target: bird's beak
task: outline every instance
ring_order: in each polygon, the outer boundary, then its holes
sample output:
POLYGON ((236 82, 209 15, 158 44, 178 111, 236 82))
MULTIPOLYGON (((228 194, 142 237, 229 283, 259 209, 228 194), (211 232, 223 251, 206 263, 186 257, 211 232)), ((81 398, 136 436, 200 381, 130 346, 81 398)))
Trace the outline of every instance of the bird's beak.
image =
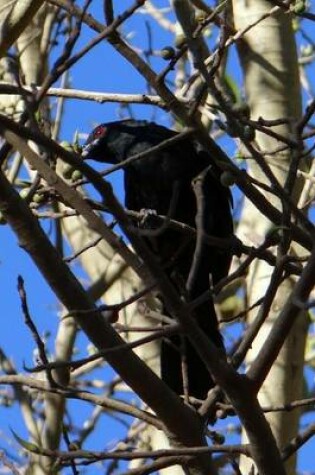
POLYGON ((99 140, 97 139, 83 146, 81 156, 84 159, 92 158, 90 155, 94 148, 98 143, 99 140))

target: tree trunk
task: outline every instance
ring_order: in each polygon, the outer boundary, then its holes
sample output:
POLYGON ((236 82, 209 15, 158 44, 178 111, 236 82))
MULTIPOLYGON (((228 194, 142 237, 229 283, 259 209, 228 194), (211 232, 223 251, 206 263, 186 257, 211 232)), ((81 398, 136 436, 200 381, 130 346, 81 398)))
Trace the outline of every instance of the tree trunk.
MULTIPOLYGON (((293 124, 301 117, 301 98, 296 47, 290 16, 273 7, 277 11, 270 15, 246 34, 239 46, 239 52, 244 74, 246 96, 253 121, 262 116, 265 120, 289 118, 289 122, 272 128, 285 137, 289 137, 294 133, 293 124)), ((259 399, 263 406, 279 405, 300 398, 302 393, 304 350, 307 327, 307 319, 305 314, 300 314, 275 364, 272 368, 260 392, 259 399)), ((256 140, 269 166, 281 185, 285 184, 292 156, 290 149, 272 154, 282 143, 264 133, 256 133, 256 140)), ((271 223, 246 199, 238 232, 244 242, 260 244, 271 228, 271 223)), ((247 366, 251 364, 266 340, 274 322, 292 290, 293 279, 287 279, 280 287, 274 300, 266 322, 261 329, 247 357, 247 366)), ((297 433, 299 415, 298 411, 286 412, 272 412, 267 416, 279 447, 283 447, 297 433)), ((272 10, 272 4, 262 0, 253 0, 245 3, 239 0, 234 0, 233 5, 236 29, 240 30, 255 22, 263 15, 272 10)), ((265 295, 272 270, 264 261, 255 261, 250 270, 247 280, 248 306, 252 305, 258 299, 265 295)), ((255 160, 248 160, 248 167, 251 175, 262 182, 269 182, 255 160)), ((252 463, 248 458, 242 457, 241 471, 248 474, 252 463)), ((287 465, 288 474, 295 474, 295 458, 291 457, 287 465)), ((274 195, 269 194, 268 199, 281 210, 282 205, 274 195)), ((297 184, 291 197, 297 202, 301 184, 297 184)), ((256 317, 257 309, 249 313, 250 322, 256 317)))

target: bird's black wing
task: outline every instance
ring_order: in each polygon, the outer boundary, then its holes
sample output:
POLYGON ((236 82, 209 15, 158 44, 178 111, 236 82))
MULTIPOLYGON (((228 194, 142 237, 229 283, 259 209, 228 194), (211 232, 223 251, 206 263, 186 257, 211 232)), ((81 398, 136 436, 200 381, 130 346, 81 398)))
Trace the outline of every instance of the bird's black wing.
MULTIPOLYGON (((204 233, 224 238, 229 237, 233 229, 230 205, 230 191, 220 183, 220 173, 205 150, 188 138, 157 152, 153 152, 125 167, 125 199, 127 208, 137 211, 144 209, 154 210, 158 215, 167 215, 171 218, 196 229, 197 200, 191 183, 199 174, 203 173, 201 196, 203 202, 201 216, 199 211, 199 229, 197 233, 204 233)), ((144 238, 149 246, 156 255, 169 278, 182 297, 192 301, 210 288, 210 278, 214 284, 227 274, 231 258, 229 252, 207 244, 204 240, 199 239, 165 226, 160 234, 144 238), (188 278, 192 278, 190 288, 185 288, 188 278), (190 271, 194 260, 194 272, 190 271)), ((176 133, 162 126, 144 121, 127 120, 103 125, 101 129, 104 133, 98 141, 92 133, 90 139, 89 158, 115 163, 147 150, 167 139, 173 137, 176 133)), ((163 380, 178 394, 184 394, 182 363, 182 354, 186 354, 186 368, 189 394, 198 398, 205 398, 213 383, 204 363, 186 337, 174 336, 162 342, 161 357, 161 370, 163 380)), ((222 339, 219 330, 213 300, 210 299, 195 309, 193 316, 212 342, 217 346, 223 348, 222 339)))

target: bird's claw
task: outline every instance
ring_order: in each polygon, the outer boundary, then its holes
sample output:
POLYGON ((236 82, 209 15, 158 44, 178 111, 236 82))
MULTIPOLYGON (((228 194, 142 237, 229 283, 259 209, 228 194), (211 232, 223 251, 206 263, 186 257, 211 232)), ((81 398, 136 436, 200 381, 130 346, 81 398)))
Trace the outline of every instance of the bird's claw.
POLYGON ((143 229, 152 229, 156 228, 158 224, 157 221, 157 211, 154 209, 148 209, 142 208, 139 213, 140 215, 139 226, 143 229))

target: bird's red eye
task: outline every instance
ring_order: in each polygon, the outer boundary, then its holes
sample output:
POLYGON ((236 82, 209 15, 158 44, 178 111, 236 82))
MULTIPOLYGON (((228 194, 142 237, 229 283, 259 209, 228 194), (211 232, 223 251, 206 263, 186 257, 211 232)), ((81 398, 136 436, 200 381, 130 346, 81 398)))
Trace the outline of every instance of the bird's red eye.
POLYGON ((99 137, 104 135, 106 130, 106 127, 105 127, 101 125, 97 127, 94 131, 94 137, 98 138, 99 137))

